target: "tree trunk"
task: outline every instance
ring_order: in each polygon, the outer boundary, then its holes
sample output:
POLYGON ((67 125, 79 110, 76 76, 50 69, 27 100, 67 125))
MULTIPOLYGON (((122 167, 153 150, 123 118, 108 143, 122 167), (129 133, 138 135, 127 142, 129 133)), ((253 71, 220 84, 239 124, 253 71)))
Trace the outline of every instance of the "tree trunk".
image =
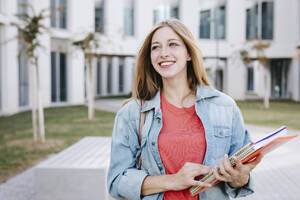
POLYGON ((269 83, 268 76, 268 72, 266 67, 264 67, 264 90, 265 88, 264 97, 264 106, 267 110, 269 107, 269 83))
POLYGON ((89 85, 88 102, 88 118, 89 120, 93 120, 94 118, 94 75, 93 71, 92 58, 94 58, 90 55, 86 55, 87 60, 88 62, 89 78, 89 85))
POLYGON ((37 114, 37 104, 36 99, 37 101, 36 94, 36 85, 35 68, 34 62, 32 59, 30 62, 30 76, 31 92, 32 110, 32 121, 33 137, 34 141, 37 141, 38 139, 38 135, 37 130, 38 132, 37 114))
POLYGON ((39 72, 38 59, 36 56, 35 60, 36 74, 37 85, 36 89, 37 97, 38 115, 39 128, 40 138, 43 143, 45 142, 45 134, 44 117, 44 113, 42 103, 42 98, 40 88, 40 79, 39 72))

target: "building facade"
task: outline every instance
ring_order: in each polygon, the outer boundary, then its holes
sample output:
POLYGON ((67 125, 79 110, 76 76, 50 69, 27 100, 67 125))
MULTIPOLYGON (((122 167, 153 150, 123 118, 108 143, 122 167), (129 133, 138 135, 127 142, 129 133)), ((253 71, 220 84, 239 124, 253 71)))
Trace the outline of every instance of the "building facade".
POLYGON ((39 51, 39 59, 42 99, 44 107, 83 104, 87 95, 87 69, 85 65, 83 53, 73 46, 72 42, 83 38, 88 32, 95 32, 100 37, 99 48, 94 59, 95 92, 97 96, 106 96, 127 94, 131 91, 136 57, 138 50, 146 35, 154 24, 163 19, 170 18, 178 18, 190 29, 199 43, 203 55, 205 68, 213 85, 236 99, 251 99, 262 98, 267 91, 273 99, 291 99, 300 102, 300 63, 297 57, 297 48, 300 44, 300 0, 294 0, 157 0, 151 1, 141 0, 15 0, 10 1, 0 0, 0 115, 7 115, 26 110, 31 108, 30 70, 26 52, 17 38, 18 30, 9 24, 19 19, 14 14, 26 12, 30 14, 31 9, 21 4, 31 4, 36 12, 47 7, 50 17, 44 20, 44 25, 50 28, 50 32, 42 35, 39 40, 43 46, 39 51), (251 47, 260 41, 269 45, 263 52, 266 59, 265 68, 259 60, 256 51, 251 47), (243 52, 247 52, 251 61, 246 63, 243 52), (263 86, 265 79, 268 84, 267 88, 263 86), (19 56, 19 52, 25 52, 19 56))

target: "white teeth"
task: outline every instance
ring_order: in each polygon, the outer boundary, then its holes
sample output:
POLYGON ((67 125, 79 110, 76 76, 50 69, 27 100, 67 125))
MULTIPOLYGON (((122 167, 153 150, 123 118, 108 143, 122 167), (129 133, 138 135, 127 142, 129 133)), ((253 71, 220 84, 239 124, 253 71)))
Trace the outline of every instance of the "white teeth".
POLYGON ((162 66, 169 65, 173 64, 173 62, 164 62, 160 64, 162 66))

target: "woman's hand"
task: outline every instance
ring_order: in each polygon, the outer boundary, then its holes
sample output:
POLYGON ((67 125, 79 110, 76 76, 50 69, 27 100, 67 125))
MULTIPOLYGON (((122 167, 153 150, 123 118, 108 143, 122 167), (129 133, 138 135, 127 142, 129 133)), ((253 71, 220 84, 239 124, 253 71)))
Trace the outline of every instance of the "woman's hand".
POLYGON ((199 164, 188 162, 186 162, 182 168, 175 174, 171 175, 172 176, 169 190, 183 190, 192 186, 196 186, 211 187, 211 184, 206 183, 195 180, 195 177, 207 174, 212 171, 213 168, 199 164))
POLYGON ((228 155, 225 155, 222 159, 220 163, 219 167, 214 167, 213 172, 216 178, 221 181, 228 182, 230 186, 235 187, 241 187, 248 183, 250 171, 252 171, 262 159, 263 155, 260 155, 250 162, 243 164, 240 160, 235 157, 233 158, 235 162, 235 167, 232 167, 232 166, 228 158, 228 155))
POLYGON ((199 164, 194 163, 186 162, 182 168, 175 174, 162 175, 156 176, 147 176, 144 180, 142 186, 142 190, 141 192, 143 196, 172 190, 174 191, 183 190, 188 188, 192 186, 196 186, 211 187, 211 184, 206 183, 195 180, 195 177, 207 174, 213 170, 213 167, 210 167, 199 164))

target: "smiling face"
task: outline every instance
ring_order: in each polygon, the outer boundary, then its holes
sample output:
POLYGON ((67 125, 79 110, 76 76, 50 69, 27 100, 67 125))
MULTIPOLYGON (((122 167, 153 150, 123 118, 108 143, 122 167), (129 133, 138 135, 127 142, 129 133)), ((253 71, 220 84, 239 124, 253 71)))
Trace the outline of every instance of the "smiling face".
POLYGON ((155 32, 152 38, 151 45, 151 62, 155 70, 159 73, 163 80, 173 78, 182 78, 186 79, 187 61, 191 60, 186 47, 183 41, 171 28, 167 27, 162 27, 155 32))

